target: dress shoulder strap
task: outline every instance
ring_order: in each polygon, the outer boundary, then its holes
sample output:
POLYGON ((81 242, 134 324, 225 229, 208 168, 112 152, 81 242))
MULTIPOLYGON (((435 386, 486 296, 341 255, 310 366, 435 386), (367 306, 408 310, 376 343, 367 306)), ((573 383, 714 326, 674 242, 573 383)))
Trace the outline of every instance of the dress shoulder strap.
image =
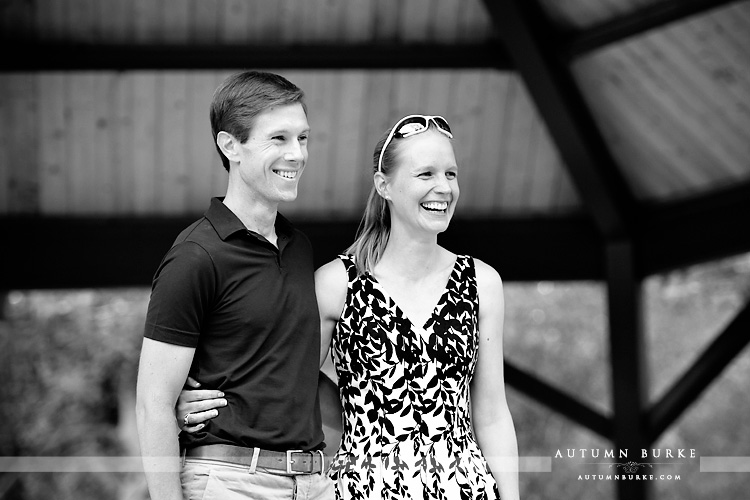
POLYGON ((349 283, 353 282, 358 276, 357 269, 355 262, 355 257, 350 254, 340 254, 338 257, 341 259, 345 266, 347 273, 349 283))

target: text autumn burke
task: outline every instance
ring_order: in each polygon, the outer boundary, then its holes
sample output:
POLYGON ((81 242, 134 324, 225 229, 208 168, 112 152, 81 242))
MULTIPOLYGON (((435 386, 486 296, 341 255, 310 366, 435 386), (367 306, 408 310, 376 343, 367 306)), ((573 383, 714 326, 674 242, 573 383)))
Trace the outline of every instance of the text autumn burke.
POLYGON ((696 458, 697 454, 695 449, 673 449, 669 448, 661 449, 648 449, 632 450, 632 457, 630 449, 610 449, 606 450, 594 449, 569 449, 564 450, 558 449, 554 458, 602 458, 623 459, 638 458, 642 459, 651 458, 696 458))

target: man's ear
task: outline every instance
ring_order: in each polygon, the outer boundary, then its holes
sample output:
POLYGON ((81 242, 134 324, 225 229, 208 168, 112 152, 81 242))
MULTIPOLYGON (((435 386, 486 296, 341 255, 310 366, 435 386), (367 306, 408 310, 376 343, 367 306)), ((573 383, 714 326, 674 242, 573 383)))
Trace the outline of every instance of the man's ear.
POLYGON ((387 177, 381 172, 376 172, 373 179, 375 188, 379 195, 386 200, 390 199, 389 189, 389 185, 387 177))
POLYGON ((239 162, 239 150, 240 143, 234 136, 224 131, 220 131, 217 135, 216 141, 217 145, 222 152, 228 159, 231 162, 239 162))

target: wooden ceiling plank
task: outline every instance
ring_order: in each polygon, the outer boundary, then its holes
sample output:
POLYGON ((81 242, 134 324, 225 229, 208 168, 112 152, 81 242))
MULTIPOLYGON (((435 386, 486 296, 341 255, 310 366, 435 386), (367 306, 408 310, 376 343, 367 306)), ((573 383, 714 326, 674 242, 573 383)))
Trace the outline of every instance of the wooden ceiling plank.
POLYGON ((462 4, 453 0, 436 0, 431 8, 432 18, 430 25, 431 32, 429 36, 430 41, 442 44, 453 44, 458 41, 459 31, 458 19, 460 18, 460 12, 464 7, 462 4))
POLYGON ((550 210, 553 205, 552 201, 554 189, 561 171, 564 167, 561 162, 556 161, 557 156, 549 140, 543 123, 538 116, 534 114, 534 134, 529 143, 531 149, 529 153, 532 157, 530 164, 531 174, 529 178, 530 182, 527 187, 527 200, 525 206, 526 211, 533 213, 542 213, 550 210))
POLYGON ((513 135, 512 133, 514 124, 517 96, 520 92, 523 84, 520 77, 516 74, 510 74, 502 96, 502 126, 495 131, 495 136, 498 143, 499 152, 498 156, 497 165, 498 171, 495 178, 492 208, 496 211, 505 207, 506 190, 510 188, 508 180, 511 175, 510 170, 513 166, 511 152, 513 135), (498 133, 502 131, 502 135, 498 133))
POLYGON ((466 209, 473 209, 476 205, 476 198, 474 193, 478 185, 484 181, 482 171, 496 168, 496 164, 480 165, 478 160, 479 148, 478 140, 482 120, 488 106, 484 98, 484 90, 487 78, 479 71, 471 71, 456 75, 451 95, 449 99, 451 110, 447 117, 454 133, 454 149, 459 170, 458 180, 461 191, 460 197, 465 201, 459 203, 466 209))
MULTIPOLYGON (((189 18, 188 31, 191 44, 206 45, 211 45, 219 42, 225 34, 223 27, 224 19, 226 8, 221 9, 217 0, 189 0, 189 18)), ((255 32, 255 27, 252 22, 252 17, 247 26, 247 31, 249 34, 255 32)), ((222 2, 226 7, 227 3, 222 2)))
POLYGON ((187 104, 188 80, 193 78, 183 71, 163 72, 163 81, 162 94, 159 98, 161 105, 159 114, 162 118, 163 138, 158 144, 158 150, 159 160, 157 166, 160 182, 157 188, 158 196, 161 201, 166 212, 172 214, 178 214, 185 213, 189 204, 188 199, 190 191, 189 163, 196 160, 186 155, 189 147, 184 128, 178 133, 174 133, 174 124, 188 124, 187 104))
MULTIPOLYGON (((35 20, 33 27, 38 35, 39 40, 43 42, 54 42, 63 39, 66 32, 65 25, 65 5, 58 0, 36 0, 35 4, 36 6, 35 20)), ((122 3, 130 3, 128 2, 119 2, 122 3)))
POLYGON ((156 185, 154 171, 157 161, 156 149, 153 142, 157 136, 157 116, 155 103, 157 83, 157 74, 151 73, 140 73, 135 75, 134 82, 134 97, 132 113, 134 128, 134 152, 133 173, 135 181, 135 188, 133 194, 133 206, 136 214, 153 213, 157 198, 155 189, 156 185))
MULTIPOLYGON (((253 25, 249 19, 252 13, 258 15, 258 12, 252 12, 253 5, 246 0, 225 0, 223 7, 218 9, 221 22, 221 27, 218 31, 220 37, 223 42, 241 44, 248 43, 253 36, 253 32, 248 28, 253 25)), ((209 31, 209 29, 205 28, 199 31, 209 31)), ((210 21, 206 25, 211 26, 210 21)), ((201 28, 203 23, 200 21, 201 28)))
POLYGON ((609 236, 626 234, 631 231, 628 219, 634 205, 631 194, 606 146, 586 105, 568 70, 557 57, 557 49, 550 44, 549 33, 552 28, 545 22, 541 13, 534 11, 531 3, 518 0, 484 0, 496 27, 521 74, 557 146, 584 203, 602 233, 609 236))
POLYGON ((375 25, 374 36, 375 43, 383 43, 381 42, 393 43, 398 42, 400 33, 399 29, 401 14, 404 2, 397 0, 377 0, 375 11, 374 27, 375 25))
POLYGON ((341 8, 345 9, 341 30, 343 35, 343 39, 346 43, 357 44, 364 44, 374 39, 374 23, 373 0, 348 0, 341 8))
MULTIPOLYGON (((696 123, 696 142, 721 161, 720 166, 727 170, 733 170, 740 175, 746 171, 745 167, 750 154, 750 146, 746 132, 750 129, 750 115, 743 115, 738 106, 750 98, 750 87, 734 93, 733 86, 722 83, 716 76, 718 69, 705 66, 705 57, 700 56, 700 48, 695 45, 687 33, 676 34, 667 29, 662 32, 663 43, 645 41, 649 53, 645 63, 652 68, 654 77, 662 80, 682 97, 682 106, 681 121, 685 122, 686 110, 692 108, 696 123), (658 51, 663 52, 663 60, 653 55, 658 51)), ((710 166, 712 172, 719 165, 714 164, 710 166)), ((717 54, 708 55, 713 62, 717 54)))
POLYGON ((94 136, 96 123, 96 102, 91 98, 94 94, 95 74, 90 72, 67 75, 70 79, 69 94, 69 103, 71 115, 70 128, 70 154, 68 168, 70 173, 71 199, 70 209, 75 213, 84 214, 89 214, 98 212, 97 199, 91 194, 99 188, 95 180, 97 175, 92 137, 94 136))
POLYGON ((134 75, 130 73, 119 73, 114 83, 113 91, 114 95, 111 105, 111 116, 114 123, 109 129, 110 139, 112 145, 110 161, 114 172, 116 211, 119 214, 134 214, 133 194, 136 182, 134 176, 133 166, 135 157, 134 144, 135 131, 132 111, 134 95, 134 75))
POLYGON ((636 196, 641 199, 656 197, 660 194, 684 192, 694 188, 694 182, 689 180, 680 166, 684 161, 691 161, 691 157, 677 147, 680 143, 676 136, 681 132, 680 128, 665 125, 657 103, 646 100, 649 95, 642 87, 643 79, 634 78, 632 64, 618 49, 608 49, 606 56, 601 55, 602 61, 582 61, 577 64, 579 79, 596 114, 603 131, 621 138, 619 143, 610 143, 613 153, 620 159, 623 165, 639 165, 639 168, 623 170, 636 196), (584 68, 580 66, 584 64, 606 65, 605 69, 584 68), (645 153, 645 162, 634 162, 633 156, 643 157, 645 153), (605 71, 606 77, 594 77, 590 75, 605 71), (618 120, 604 120, 605 116, 616 116, 618 120))
MULTIPOLYGON (((39 120, 39 127, 40 139, 39 143, 40 165, 40 213, 47 215, 61 214, 68 210, 68 196, 67 181, 64 168, 65 164, 68 128, 66 127, 65 108, 66 80, 67 75, 62 73, 46 73, 39 76, 39 107, 44 110, 44 118, 39 120)), ((0 150, 7 152, 9 147, 0 143, 0 150)), ((0 123, 10 124, 14 121, 2 119, 0 123)), ((0 196, 1 203, 7 202, 7 196, 0 196)), ((8 207, 1 207, 4 213, 8 213, 8 207)), ((0 133, 0 137, 8 137, 7 133, 0 133)), ((5 95, 4 91, 0 90, 0 95, 5 95)), ((12 168, 12 164, 8 163, 8 168, 12 168)))
POLYGON ((716 121, 710 115, 713 111, 702 106, 698 96, 682 82, 684 75, 670 73, 674 69, 669 63, 670 56, 662 55, 658 49, 648 45, 644 47, 638 48, 630 46, 624 48, 623 55, 627 57, 629 70, 628 77, 632 76, 637 85, 644 91, 643 98, 652 101, 644 105, 665 122, 663 126, 651 131, 658 137, 661 133, 673 133, 679 136, 674 142, 682 151, 682 156, 674 167, 675 172, 687 177, 693 189, 712 183, 711 175, 714 168, 723 165, 734 163, 734 159, 721 143, 720 134, 710 132, 716 121), (638 52, 643 49, 650 51, 647 57, 638 52))
MULTIPOLYGON (((367 160, 368 155, 363 152, 362 136, 361 132, 367 97, 366 93, 367 75, 359 70, 340 73, 341 88, 334 105, 336 118, 333 123, 335 139, 332 143, 331 162, 326 173, 319 171, 307 173, 310 175, 323 175, 329 177, 332 190, 328 198, 338 217, 359 211, 364 199, 358 198, 359 192, 358 186, 361 170, 368 166, 362 162, 367 160)), ((376 138, 369 139, 374 142, 376 138)))
MULTIPOLYGON (((11 182, 13 182, 13 162, 12 145, 13 113, 11 107, 11 94, 10 90, 12 82, 9 78, 0 78, 0 209, 4 215, 13 212, 13 202, 11 202, 11 182)), ((43 138, 47 136, 42 128, 43 138)))
POLYGON ((530 143, 535 132, 534 116, 536 112, 534 105, 521 81, 517 80, 518 85, 514 88, 513 99, 509 104, 512 108, 512 117, 509 128, 505 130, 508 134, 506 162, 502 190, 502 205, 504 210, 509 210, 514 213, 523 212, 526 204, 524 187, 529 181, 534 172, 530 167, 529 157, 530 153, 530 143))
POLYGON ((161 32, 159 28, 163 22, 162 18, 163 10, 159 8, 161 4, 152 0, 133 0, 134 5, 133 9, 134 21, 134 37, 133 42, 137 44, 157 44, 161 42, 161 32))
POLYGON ((210 197, 214 195, 212 187, 212 178, 215 171, 224 172, 214 142, 209 119, 209 109, 213 93, 216 87, 213 74, 209 72, 202 72, 194 75, 189 80, 187 99, 187 122, 186 133, 189 150, 188 154, 190 159, 188 167, 190 180, 188 200, 189 210, 195 213, 200 213, 205 210, 208 205, 210 197))
POLYGON ((505 100, 509 82, 512 77, 509 73, 501 73, 493 71, 487 75, 485 94, 483 100, 486 109, 476 137, 478 156, 477 164, 466 166, 476 171, 475 175, 478 181, 473 189, 472 196, 475 200, 476 211, 489 212, 496 208, 497 190, 496 186, 502 185, 500 179, 508 165, 502 161, 500 150, 502 142, 499 138, 506 136, 505 105, 505 100))
POLYGON ((432 0, 412 0, 402 3, 400 14, 398 32, 400 41, 405 44, 419 43, 423 43, 428 40, 430 27, 429 26, 430 16, 426 14, 432 7, 432 0))
POLYGON ((95 74, 92 98, 97 104, 94 108, 94 123, 93 132, 89 138, 92 143, 92 155, 93 173, 92 180, 95 187, 87 194, 94 199, 94 205, 98 213, 109 215, 116 213, 117 209, 116 203, 117 199, 115 179, 115 174, 116 163, 112 162, 112 154, 116 144, 111 132, 117 130, 117 124, 112 108, 117 98, 115 91, 115 84, 119 75, 107 72, 95 74))

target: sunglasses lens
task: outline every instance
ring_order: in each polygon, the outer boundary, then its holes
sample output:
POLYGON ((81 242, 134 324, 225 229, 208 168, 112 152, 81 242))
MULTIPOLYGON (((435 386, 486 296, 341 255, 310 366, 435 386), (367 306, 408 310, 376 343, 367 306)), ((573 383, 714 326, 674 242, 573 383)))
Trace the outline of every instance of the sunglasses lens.
POLYGON ((427 127, 427 121, 422 117, 418 116, 414 116, 406 119, 401 122, 398 126, 395 135, 402 138, 424 131, 427 127))
POLYGON ((452 133, 449 125, 445 119, 441 117, 434 117, 433 120, 436 125, 441 129, 449 133, 449 134, 452 133))
POLYGON ((412 122, 401 125, 396 133, 401 137, 406 137, 422 131, 425 129, 425 125, 421 123, 415 122, 412 122))

